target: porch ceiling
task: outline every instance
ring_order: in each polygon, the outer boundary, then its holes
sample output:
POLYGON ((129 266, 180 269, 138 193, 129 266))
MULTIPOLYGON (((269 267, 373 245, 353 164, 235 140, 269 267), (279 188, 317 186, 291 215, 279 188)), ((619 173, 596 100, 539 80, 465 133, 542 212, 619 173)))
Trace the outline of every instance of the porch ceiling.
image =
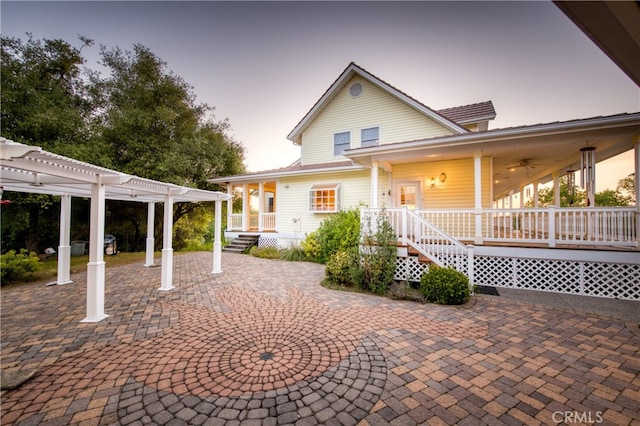
POLYGON ((380 146, 347 151, 347 156, 359 164, 370 165, 374 160, 392 165, 420 162, 426 162, 472 158, 476 152, 481 152, 483 156, 493 158, 494 195, 499 196, 505 194, 512 190, 536 181, 543 183, 552 179, 552 173, 565 174, 567 170, 580 168, 580 149, 587 146, 596 146, 596 158, 598 162, 633 149, 634 139, 640 136, 640 112, 604 118, 503 129, 497 129, 486 132, 380 146))
POLYGON ((0 137, 0 184, 4 190, 9 191, 55 195, 68 195, 78 197, 91 197, 91 185, 99 182, 105 185, 105 199, 144 202, 164 202, 165 195, 172 194, 174 202, 193 202, 226 200, 230 196, 220 192, 208 191, 150 180, 85 163, 45 151, 39 147, 22 144, 0 137))

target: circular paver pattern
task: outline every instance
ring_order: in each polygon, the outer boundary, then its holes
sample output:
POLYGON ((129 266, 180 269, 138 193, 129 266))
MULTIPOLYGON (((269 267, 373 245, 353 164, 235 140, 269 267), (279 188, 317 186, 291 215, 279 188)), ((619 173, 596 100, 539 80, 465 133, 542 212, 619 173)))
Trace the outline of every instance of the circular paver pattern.
MULTIPOLYGON (((191 394, 177 394, 158 390, 130 378, 119 395, 117 407, 118 422, 124 425, 136 422, 162 424, 169 422, 181 421, 187 424, 201 424, 212 418, 228 421, 265 420, 280 424, 296 423, 305 424, 319 424, 331 419, 341 424, 353 424, 365 417, 380 397, 386 381, 387 367, 380 350, 371 339, 365 336, 353 352, 336 366, 329 368, 316 378, 300 381, 292 385, 282 388, 228 397, 216 395, 198 396, 191 394)), ((265 364, 269 362, 277 363, 278 351, 273 351, 274 360, 261 360, 265 364)), ((238 377, 246 376, 243 371, 238 377)))

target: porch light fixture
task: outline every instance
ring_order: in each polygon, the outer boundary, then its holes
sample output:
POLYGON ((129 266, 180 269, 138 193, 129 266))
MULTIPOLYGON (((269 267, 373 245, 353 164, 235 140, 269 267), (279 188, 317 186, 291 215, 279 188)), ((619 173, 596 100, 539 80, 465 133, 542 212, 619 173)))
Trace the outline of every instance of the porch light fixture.
POLYGON ((438 178, 432 176, 429 180, 425 183, 429 185, 430 188, 436 188, 436 186, 438 182, 443 183, 446 181, 447 177, 446 173, 442 172, 438 177, 438 178))

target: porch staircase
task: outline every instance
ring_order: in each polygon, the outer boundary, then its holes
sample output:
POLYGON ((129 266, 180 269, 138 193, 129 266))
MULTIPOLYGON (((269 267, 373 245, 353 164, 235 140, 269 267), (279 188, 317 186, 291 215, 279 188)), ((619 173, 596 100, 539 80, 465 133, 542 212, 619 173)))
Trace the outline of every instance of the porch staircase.
POLYGON ((234 252, 238 253, 242 253, 254 246, 258 244, 259 235, 239 234, 232 242, 222 249, 224 251, 234 252))

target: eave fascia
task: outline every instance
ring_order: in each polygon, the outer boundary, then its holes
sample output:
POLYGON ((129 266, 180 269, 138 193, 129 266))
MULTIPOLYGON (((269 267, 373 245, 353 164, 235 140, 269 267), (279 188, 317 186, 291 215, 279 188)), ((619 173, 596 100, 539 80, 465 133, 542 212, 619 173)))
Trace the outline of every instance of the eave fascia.
POLYGON ((242 183, 253 183, 261 181, 278 179, 279 178, 305 175, 324 174, 340 172, 359 171, 365 170, 368 168, 358 165, 351 165, 349 166, 345 166, 329 168, 323 168, 303 170, 282 171, 280 172, 257 173, 248 175, 241 175, 218 178, 208 180, 207 182, 219 184, 242 183))
POLYGON ((607 117, 600 117, 572 122, 562 122, 527 126, 514 128, 498 129, 485 132, 470 132, 465 134, 448 136, 370 147, 345 150, 344 155, 356 163, 366 167, 370 166, 372 157, 414 151, 418 149, 429 148, 456 147, 456 146, 495 142, 530 137, 540 137, 563 133, 593 130, 623 125, 625 126, 640 125, 640 113, 633 113, 619 116, 607 117))

